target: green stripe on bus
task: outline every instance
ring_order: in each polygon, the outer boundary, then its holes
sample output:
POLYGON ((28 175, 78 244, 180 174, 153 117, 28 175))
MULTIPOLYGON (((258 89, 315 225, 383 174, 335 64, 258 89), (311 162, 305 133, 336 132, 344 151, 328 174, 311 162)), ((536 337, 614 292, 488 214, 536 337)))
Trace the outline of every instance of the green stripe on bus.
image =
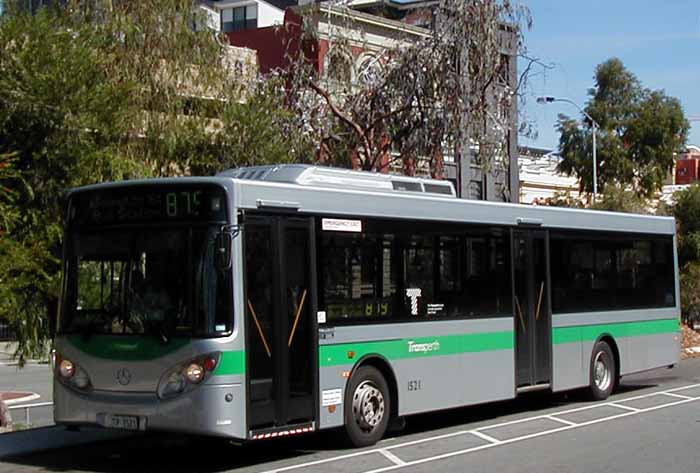
POLYGON ((465 353, 504 350, 512 350, 514 346, 514 335, 512 331, 480 333, 431 337, 404 338, 400 340, 360 342, 326 345, 321 345, 319 356, 321 366, 332 366, 350 364, 368 354, 377 354, 391 360, 452 355, 465 353), (355 352, 351 359, 349 356, 349 352, 355 352))
POLYGON ((146 361, 156 359, 178 350, 192 341, 187 338, 173 338, 166 345, 151 336, 145 336, 93 335, 87 338, 81 335, 71 335, 66 338, 75 348, 91 356, 104 359, 122 361, 146 361))
POLYGON ((634 337, 668 333, 678 333, 680 330, 679 320, 676 318, 672 319, 617 323, 554 328, 553 333, 553 344, 573 343, 585 341, 594 341, 601 335, 606 333, 616 338, 634 337))
POLYGON ((226 351, 221 353, 221 358, 213 374, 216 376, 235 375, 240 375, 245 373, 245 366, 246 360, 244 351, 226 351))

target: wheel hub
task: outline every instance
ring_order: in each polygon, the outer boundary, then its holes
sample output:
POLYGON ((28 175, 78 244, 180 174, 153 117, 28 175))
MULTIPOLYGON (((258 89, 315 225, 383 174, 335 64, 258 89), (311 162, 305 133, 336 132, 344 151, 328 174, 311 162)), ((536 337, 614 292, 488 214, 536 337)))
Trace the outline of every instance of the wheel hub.
POLYGON ((596 356, 594 362, 594 380, 596 387, 602 391, 607 390, 610 385, 612 377, 608 358, 604 352, 599 352, 596 356))
POLYGON ((363 431, 370 432, 374 430, 378 424, 380 424, 384 416, 385 410, 385 401, 382 392, 370 381, 363 381, 356 389, 353 396, 353 412, 354 420, 363 431))

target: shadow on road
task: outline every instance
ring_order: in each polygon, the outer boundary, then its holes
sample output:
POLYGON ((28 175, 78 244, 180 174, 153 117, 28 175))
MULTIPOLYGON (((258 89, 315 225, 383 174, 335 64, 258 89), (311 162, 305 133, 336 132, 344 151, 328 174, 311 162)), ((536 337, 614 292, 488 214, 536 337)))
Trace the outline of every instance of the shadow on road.
MULTIPOLYGON (((136 472, 199 472, 212 473, 247 467, 319 453, 348 449, 341 431, 324 432, 310 435, 236 445, 223 439, 151 433, 122 440, 41 452, 1 459, 0 463, 38 467, 45 471, 136 472)), ((568 408, 586 400, 583 393, 577 391, 565 393, 530 393, 514 400, 410 416, 404 429, 387 435, 398 440, 410 435, 487 421, 498 422, 498 418, 521 413, 537 415, 539 411, 559 407, 568 408)), ((656 387, 661 377, 619 386, 618 393, 628 394, 644 389, 656 387)))

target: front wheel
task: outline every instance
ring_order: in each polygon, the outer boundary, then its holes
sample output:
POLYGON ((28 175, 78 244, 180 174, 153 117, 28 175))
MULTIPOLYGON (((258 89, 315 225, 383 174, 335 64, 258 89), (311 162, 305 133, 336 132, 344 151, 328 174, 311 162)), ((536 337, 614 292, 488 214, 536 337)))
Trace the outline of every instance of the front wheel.
POLYGON ((346 433, 351 443, 356 447, 363 447, 373 445, 382 438, 387 429, 391 412, 389 387, 381 372, 371 366, 362 366, 354 373, 347 388, 344 406, 344 420, 346 433))
POLYGON ((591 357, 590 371, 589 397, 593 400, 604 400, 611 394, 615 384, 616 376, 616 371, 615 360, 610 346, 605 341, 600 341, 595 344, 591 357))

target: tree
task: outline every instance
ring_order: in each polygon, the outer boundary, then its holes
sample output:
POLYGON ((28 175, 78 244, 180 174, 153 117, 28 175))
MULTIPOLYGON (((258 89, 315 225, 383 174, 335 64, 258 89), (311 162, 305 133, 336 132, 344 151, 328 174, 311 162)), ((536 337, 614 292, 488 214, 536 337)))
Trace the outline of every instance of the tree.
POLYGON ((0 184, 8 190, 5 205, 11 218, 3 223, 6 234, 0 241, 1 317, 8 319, 19 341, 18 356, 21 364, 27 356, 45 355, 47 335, 46 311, 50 301, 56 299, 59 283, 61 228, 64 189, 109 178, 118 178, 135 164, 113 158, 113 149, 125 132, 123 104, 129 100, 130 86, 110 82, 107 69, 110 58, 99 51, 100 38, 91 34, 91 29, 77 24, 68 17, 45 10, 35 16, 15 15, 0 20, 0 152, 14 157, 6 163, 0 184))
POLYGON ((624 188, 618 185, 613 185, 609 184, 597 201, 591 203, 590 209, 598 210, 642 214, 648 214, 652 212, 653 206, 651 202, 647 199, 633 191, 624 188))
MULTIPOLYGON (((643 87, 637 77, 627 69, 619 59, 611 59, 597 66, 595 74, 595 86, 589 90, 590 99, 584 109, 600 126, 597 132, 597 159, 599 188, 603 189, 610 184, 629 187, 638 194, 648 197, 660 189, 674 165, 674 154, 680 152, 685 143, 689 127, 678 99, 666 95, 664 91, 652 91, 643 87)), ((568 116, 560 115, 558 126, 562 159, 558 169, 568 175, 579 176, 582 191, 591 192, 593 187, 592 170, 592 123, 587 121, 582 126, 568 116)))
MULTIPOLYGON (((510 63, 516 55, 524 52, 522 32, 531 24, 530 12, 519 3, 506 0, 473 0, 457 2, 442 0, 434 8, 435 26, 430 34, 420 39, 406 37, 382 51, 357 74, 362 79, 351 84, 342 66, 343 58, 351 58, 357 42, 356 36, 347 32, 353 29, 342 23, 334 25, 329 51, 328 69, 323 76, 303 55, 292 57, 293 65, 286 75, 291 91, 291 103, 300 118, 300 127, 306 130, 319 145, 321 161, 345 165, 353 158, 359 168, 366 170, 385 169, 393 159, 400 159, 409 172, 418 157, 428 158, 432 174, 441 177, 443 153, 475 151, 477 163, 486 170, 508 167, 507 141, 512 119, 512 105, 517 98, 518 88, 509 80, 510 63)), ((314 26, 319 14, 314 8, 301 12, 307 16, 301 45, 307 45, 319 36, 314 26)), ((305 50, 295 43, 291 51, 305 50)))
POLYGON ((680 270, 681 300, 681 312, 685 321, 696 320, 700 317, 700 185, 695 184, 683 190, 676 192, 673 197, 674 202, 670 207, 671 214, 676 218, 677 228, 678 255, 680 270))
POLYGON ((672 215, 676 218, 678 233, 678 241, 679 263, 682 267, 690 262, 695 261, 700 263, 700 185, 695 184, 674 194, 674 202, 671 208, 672 215))
POLYGON ((27 357, 45 355, 48 337, 47 308, 54 305, 59 293, 63 219, 66 189, 110 180, 188 174, 195 170, 209 174, 238 164, 264 163, 266 159, 282 160, 285 149, 290 156, 307 152, 297 132, 279 133, 279 129, 291 121, 289 113, 278 106, 285 97, 280 87, 257 86, 257 77, 243 72, 231 49, 210 31, 197 30, 197 4, 190 0, 148 0, 133 2, 115 1, 70 2, 64 7, 42 7, 34 15, 14 7, 0 19, 0 157, 0 189, 8 191, 0 194, 0 225, 0 318, 7 318, 19 339, 18 357, 21 365, 27 357), (239 140, 239 136, 266 136, 266 143, 239 140), (260 146, 264 152, 251 157, 250 146, 260 146), (259 114, 246 113, 256 109, 256 102, 261 105, 259 114))

